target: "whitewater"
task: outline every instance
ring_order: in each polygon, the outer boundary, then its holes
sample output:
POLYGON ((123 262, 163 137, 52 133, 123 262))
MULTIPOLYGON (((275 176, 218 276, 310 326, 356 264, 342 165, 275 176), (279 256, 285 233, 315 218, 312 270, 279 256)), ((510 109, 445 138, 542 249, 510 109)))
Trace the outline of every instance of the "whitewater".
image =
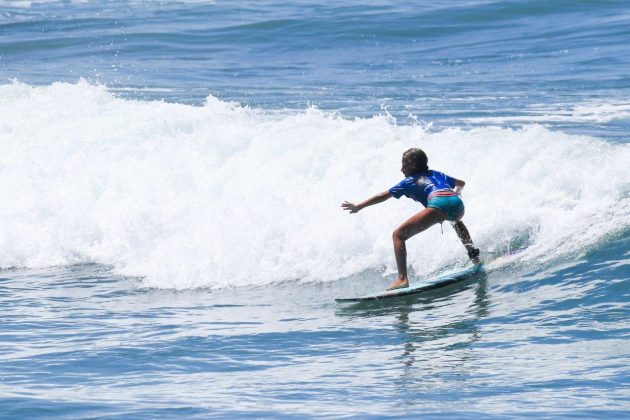
MULTIPOLYGON (((344 2, 262 2, 105 0, 75 1, 0 1, 0 418, 243 418, 364 417, 439 418, 622 418, 630 416, 629 340, 630 264, 630 78, 630 14, 624 1, 528 1, 344 2), (430 167, 464 180, 465 223, 487 261, 485 272, 459 285, 388 303, 340 305, 333 299, 383 290, 397 274, 390 235, 398 225, 422 208, 410 199, 391 200, 351 215, 341 209, 342 201, 357 202, 399 183, 402 152, 414 146, 426 150, 430 167)), ((411 284, 466 268, 472 265, 450 224, 432 227, 407 242, 411 284)))
MULTIPOLYGON (((272 114, 209 97, 203 106, 134 101, 116 98, 103 87, 81 82, 37 88, 17 83, 2 86, 1 125, 5 150, 0 162, 3 169, 2 197, 15 197, 0 209, 5 230, 0 247, 3 267, 40 267, 84 263, 112 265, 117 273, 142 278, 143 286, 165 288, 254 286, 289 280, 330 281, 383 265, 395 267, 388 233, 418 206, 411 202, 371 211, 357 219, 341 213, 339 206, 343 199, 384 191, 401 179, 398 169, 401 152, 411 147, 422 147, 431 158, 431 165, 468 181, 466 222, 475 227, 475 240, 483 249, 503 251, 510 245, 530 246, 521 258, 540 262, 581 252, 630 226, 630 181, 622 176, 630 161, 630 147, 626 144, 610 144, 594 138, 556 133, 534 125, 520 130, 491 128, 432 130, 422 125, 400 126, 389 114, 351 120, 312 108, 296 113, 272 114)), ((441 238, 441 229, 431 229, 410 260, 418 275, 428 275, 463 255, 452 235, 441 238)))

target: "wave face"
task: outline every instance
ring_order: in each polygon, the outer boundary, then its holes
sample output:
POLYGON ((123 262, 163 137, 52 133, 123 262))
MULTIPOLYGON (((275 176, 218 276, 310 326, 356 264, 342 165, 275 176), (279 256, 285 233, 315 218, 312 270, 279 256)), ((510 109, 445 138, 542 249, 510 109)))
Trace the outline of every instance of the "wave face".
MULTIPOLYGON (((57 83, 39 88, 16 82, 0 86, 0 194, 5 198, 0 205, 0 266, 5 267, 36 267, 94 262, 113 266, 121 274, 141 277, 144 286, 167 288, 254 286, 289 280, 329 281, 383 266, 394 268, 390 231, 421 207, 410 200, 393 200, 351 216, 340 210, 342 200, 358 201, 390 187, 400 180, 400 154, 409 147, 422 147, 428 154, 431 166, 468 182, 463 196, 468 210, 464 219, 477 243, 484 249, 499 251, 529 245, 518 261, 539 263, 578 254, 630 228, 630 184, 626 176, 630 161, 630 146, 586 136, 570 135, 533 125, 518 130, 493 127, 436 130, 420 125, 399 125, 391 115, 351 119, 313 108, 279 113, 249 108, 209 97, 203 106, 118 98, 105 88, 82 81, 76 84, 57 83)), ((436 226, 410 241, 409 260, 417 274, 426 274, 464 259, 464 253, 451 228, 445 225, 443 236, 436 226)))

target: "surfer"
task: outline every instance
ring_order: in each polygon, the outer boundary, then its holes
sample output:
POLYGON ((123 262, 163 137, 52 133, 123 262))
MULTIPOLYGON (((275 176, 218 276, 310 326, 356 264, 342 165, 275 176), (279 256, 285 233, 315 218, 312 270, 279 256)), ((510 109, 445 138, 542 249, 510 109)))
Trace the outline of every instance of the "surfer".
POLYGON ((405 241, 415 235, 438 223, 442 223, 447 220, 451 222, 459 238, 467 249, 468 255, 475 264, 479 264, 479 249, 474 246, 467 228, 461 220, 465 211, 463 202, 459 196, 466 182, 451 177, 441 172, 429 169, 427 155, 421 149, 413 148, 403 153, 402 160, 402 166, 401 170, 406 178, 388 190, 373 196, 357 204, 346 201, 340 206, 351 213, 356 213, 366 207, 383 202, 392 197, 399 198, 403 195, 423 204, 426 208, 409 218, 393 232, 393 241, 398 273, 398 278, 389 286, 388 290, 408 287, 405 241))

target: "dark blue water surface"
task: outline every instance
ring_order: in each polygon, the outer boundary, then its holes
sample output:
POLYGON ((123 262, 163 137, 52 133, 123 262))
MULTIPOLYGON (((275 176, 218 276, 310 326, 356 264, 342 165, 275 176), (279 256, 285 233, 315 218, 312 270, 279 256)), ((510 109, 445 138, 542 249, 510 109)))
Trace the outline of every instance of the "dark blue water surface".
POLYGON ((421 120, 442 125, 487 123, 486 118, 499 118, 500 123, 544 122, 573 131, 627 138, 630 52, 630 9, 626 1, 520 1, 344 2, 337 5, 326 2, 211 1, 111 1, 85 2, 32 2, 31 7, 14 7, 24 2, 3 2, 0 6, 0 80, 17 79, 30 84, 46 84, 57 81, 75 82, 80 77, 121 90, 125 96, 201 104, 209 93, 223 99, 263 108, 302 108, 311 105, 353 116, 370 116, 384 108, 404 119, 410 114, 421 120), (602 110, 601 104, 612 105, 612 109, 602 110))
POLYGON ((629 286, 628 233, 571 262, 565 261, 555 266, 490 272, 465 285, 420 297, 385 303, 336 306, 332 297, 381 282, 379 274, 365 273, 343 282, 305 285, 290 283, 253 289, 168 291, 138 289, 132 280, 115 276, 104 266, 87 265, 41 270, 10 270, 2 273, 1 406, 5 417, 49 415, 71 417, 116 416, 293 416, 345 415, 404 416, 530 416, 625 417, 628 412, 628 313, 629 286))
MULTIPOLYGON (((344 1, 92 1, 0 1, 0 418, 339 417, 630 418, 630 149, 630 4, 626 1, 344 1), (377 291, 393 279, 389 236, 395 220, 399 223, 416 207, 384 207, 351 219, 337 219, 339 201, 397 183, 399 153, 416 141, 441 153, 431 158, 468 177, 467 220, 481 247, 499 254, 527 247, 468 282, 424 295, 383 303, 337 305, 333 298, 377 291)), ((443 237, 435 228, 410 245, 413 281, 466 265, 462 248, 447 225, 443 237), (446 268, 430 265, 447 253, 446 268)))

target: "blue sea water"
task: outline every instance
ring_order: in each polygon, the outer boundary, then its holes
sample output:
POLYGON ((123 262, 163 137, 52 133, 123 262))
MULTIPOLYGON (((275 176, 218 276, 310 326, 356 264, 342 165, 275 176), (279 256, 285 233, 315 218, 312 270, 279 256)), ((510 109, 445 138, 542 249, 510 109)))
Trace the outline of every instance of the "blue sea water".
MULTIPOLYGON (((625 1, 474 0, 417 2, 230 1, 77 1, 4 0, 0 10, 0 418, 341 417, 630 418, 630 135, 630 5, 625 1), (466 223, 477 245, 489 253, 510 255, 487 264, 486 273, 463 284, 413 298, 377 304, 338 305, 333 298, 384 289, 395 274, 390 232, 419 208, 412 201, 392 200, 350 216, 338 207, 345 200, 358 201, 398 183, 401 153, 411 146, 425 149, 431 166, 465 180, 466 223)), ((432 228, 408 241, 409 260, 414 282, 468 266, 464 250, 449 226, 432 228)))

